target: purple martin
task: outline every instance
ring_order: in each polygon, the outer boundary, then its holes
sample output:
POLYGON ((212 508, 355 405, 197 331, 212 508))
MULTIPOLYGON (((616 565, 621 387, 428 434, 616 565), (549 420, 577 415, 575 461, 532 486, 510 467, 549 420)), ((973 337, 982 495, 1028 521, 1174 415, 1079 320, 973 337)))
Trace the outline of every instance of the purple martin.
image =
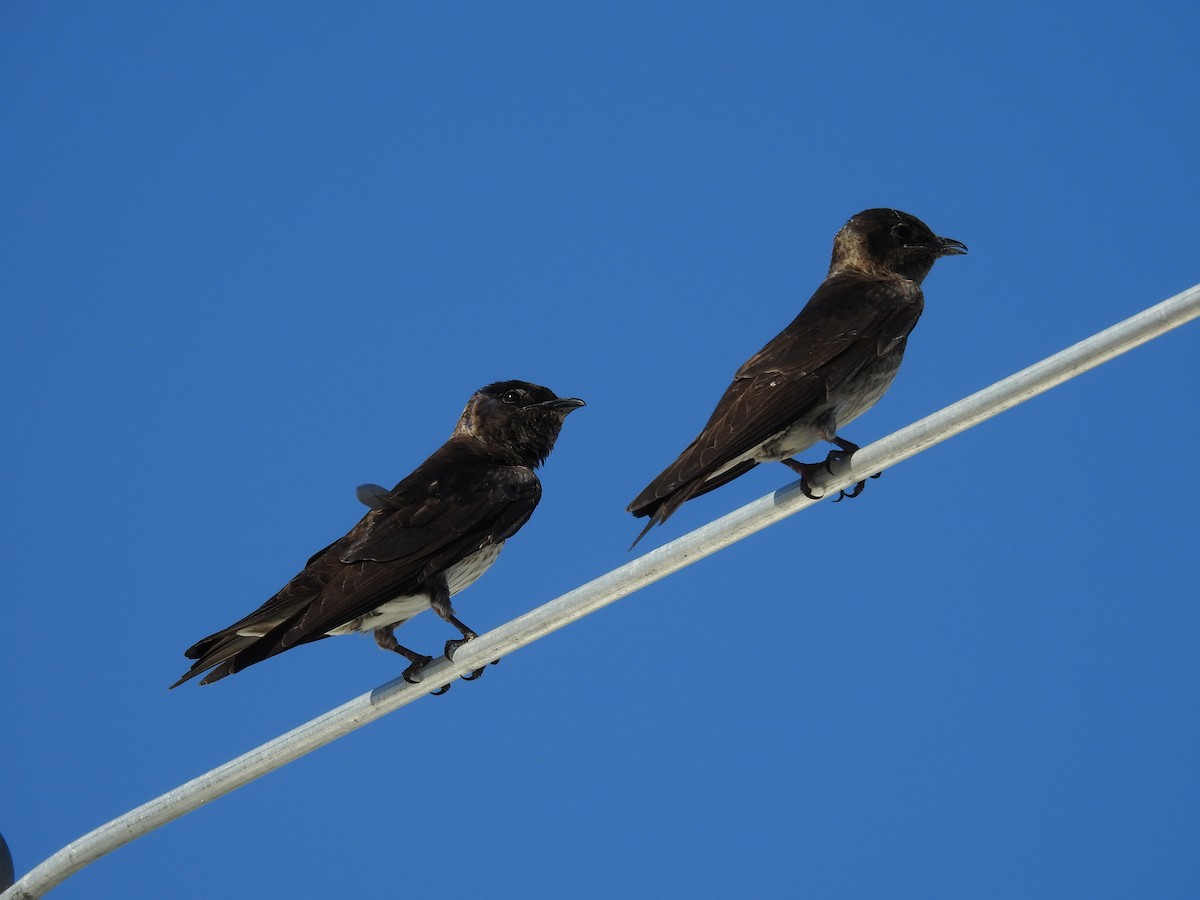
MULTIPOLYGON (((895 209, 870 209, 853 216, 835 236, 831 264, 827 277, 795 319, 738 370, 704 428, 685 450, 635 498, 626 511, 649 520, 634 545, 655 525, 664 521, 684 502, 719 487, 763 462, 780 461, 801 475, 803 490, 811 496, 805 482, 819 467, 859 448, 836 433, 874 405, 888 389, 900 366, 907 339, 923 310, 922 281, 938 258, 968 252, 960 241, 939 237, 915 217, 895 209), (837 446, 824 463, 806 464, 790 459, 822 439, 837 446)), ((855 496, 863 489, 862 481, 845 496, 855 496)))
POLYGON ((449 440, 390 491, 370 484, 359 489, 359 498, 372 509, 344 536, 310 558, 303 570, 263 605, 239 621, 197 642, 184 654, 195 663, 172 687, 208 671, 201 684, 208 684, 296 646, 340 634, 371 631, 379 647, 403 655, 410 663, 402 675, 415 684, 415 673, 432 658, 398 644, 393 629, 429 607, 462 634, 445 644, 446 657, 477 635, 456 617, 450 598, 474 582, 492 565, 505 542, 523 526, 540 500, 542 486, 534 471, 550 454, 567 414, 586 404, 580 399, 558 397, 545 387, 521 381, 501 381, 482 388, 470 398, 449 440))

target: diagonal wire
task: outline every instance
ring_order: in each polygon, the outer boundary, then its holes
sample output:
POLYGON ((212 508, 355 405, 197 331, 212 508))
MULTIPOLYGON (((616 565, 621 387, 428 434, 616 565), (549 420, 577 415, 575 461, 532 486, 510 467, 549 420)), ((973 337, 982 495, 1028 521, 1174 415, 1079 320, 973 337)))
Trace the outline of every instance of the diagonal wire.
MULTIPOLYGON (((458 650, 454 663, 442 658, 423 668, 421 685, 411 685, 399 677, 160 796, 90 832, 45 860, 0 896, 0 900, 28 900, 39 897, 96 859, 195 809, 449 683, 462 674, 481 667, 819 501, 804 496, 797 481, 693 531, 478 637, 458 650)), ((1200 285, 1195 286, 857 451, 836 473, 811 485, 827 495, 904 460, 1166 332, 1200 317, 1200 285)))

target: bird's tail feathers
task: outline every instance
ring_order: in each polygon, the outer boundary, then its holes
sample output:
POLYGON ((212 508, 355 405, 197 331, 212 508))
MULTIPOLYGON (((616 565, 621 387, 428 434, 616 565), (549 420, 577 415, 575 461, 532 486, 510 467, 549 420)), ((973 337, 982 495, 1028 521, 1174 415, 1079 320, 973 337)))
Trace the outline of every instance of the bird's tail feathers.
MULTIPOLYGON (((288 649, 292 644, 284 644, 283 637, 302 615, 301 611, 275 625, 261 635, 243 635, 234 630, 236 626, 202 640, 187 651, 186 656, 197 660, 192 666, 171 688, 178 686, 212 668, 212 671, 199 683, 210 684, 288 649)), ((317 635, 298 642, 303 643, 318 639, 325 635, 317 635)))
POLYGON ((685 502, 707 493, 733 480, 756 466, 757 462, 752 459, 748 459, 714 477, 707 480, 697 479, 681 486, 672 493, 656 501, 637 506, 637 501, 630 505, 629 511, 636 517, 649 516, 649 521, 631 545, 630 550, 655 526, 665 521, 685 502))
MULTIPOLYGON (((185 653, 188 658, 196 660, 191 667, 183 676, 169 687, 173 689, 198 676, 207 670, 232 658, 258 641, 259 637, 239 635, 235 631, 211 636, 200 641, 185 653)), ((217 679, 210 675, 201 683, 209 683, 217 679)))

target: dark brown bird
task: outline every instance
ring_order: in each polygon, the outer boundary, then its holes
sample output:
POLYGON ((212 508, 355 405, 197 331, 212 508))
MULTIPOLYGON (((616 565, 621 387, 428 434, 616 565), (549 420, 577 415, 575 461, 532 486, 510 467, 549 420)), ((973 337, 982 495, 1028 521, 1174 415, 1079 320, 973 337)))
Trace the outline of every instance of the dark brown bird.
POLYGON ((541 485, 534 471, 550 454, 567 414, 585 404, 574 398, 561 399, 548 389, 523 381, 503 381, 481 388, 470 399, 449 440, 391 491, 371 484, 359 488, 359 498, 372 508, 349 533, 313 556, 301 572, 258 609, 236 623, 197 642, 184 655, 196 662, 172 688, 210 669, 202 684, 210 683, 298 645, 341 634, 371 631, 380 647, 403 655, 410 663, 403 674, 408 681, 432 658, 398 645, 393 629, 428 607, 460 631, 462 638, 446 642, 446 657, 476 635, 455 616, 450 597, 477 580, 495 560, 503 545, 529 518, 541 497, 541 485))
MULTIPOLYGON (((916 217, 894 209, 870 209, 853 216, 835 236, 829 274, 797 317, 739 369, 704 428, 679 457, 645 488, 627 508, 635 517, 650 517, 634 545, 655 525, 665 521, 682 503, 725 484, 763 462, 781 461, 800 474, 803 482, 822 464, 801 463, 789 458, 824 439, 840 448, 830 458, 859 449, 856 445, 839 437, 836 432, 874 405, 888 389, 900 365, 907 339, 923 310, 922 281, 939 257, 967 253, 967 248, 957 240, 938 237, 916 217)), ((863 489, 861 481, 847 496, 855 496, 863 489)))

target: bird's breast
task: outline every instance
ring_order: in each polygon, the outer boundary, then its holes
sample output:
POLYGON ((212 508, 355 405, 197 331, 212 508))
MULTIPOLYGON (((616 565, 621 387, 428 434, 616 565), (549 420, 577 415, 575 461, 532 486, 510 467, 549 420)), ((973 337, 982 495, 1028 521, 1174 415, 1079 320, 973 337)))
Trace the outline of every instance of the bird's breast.
POLYGON ((870 409, 887 391, 897 374, 903 356, 903 342, 898 349, 883 356, 861 370, 843 384, 829 397, 834 410, 836 426, 839 430, 870 409))
POLYGON ((466 588, 479 578, 494 562, 498 556, 503 546, 503 541, 496 543, 488 544, 463 559, 447 569, 445 573, 450 592, 452 595, 466 588))

